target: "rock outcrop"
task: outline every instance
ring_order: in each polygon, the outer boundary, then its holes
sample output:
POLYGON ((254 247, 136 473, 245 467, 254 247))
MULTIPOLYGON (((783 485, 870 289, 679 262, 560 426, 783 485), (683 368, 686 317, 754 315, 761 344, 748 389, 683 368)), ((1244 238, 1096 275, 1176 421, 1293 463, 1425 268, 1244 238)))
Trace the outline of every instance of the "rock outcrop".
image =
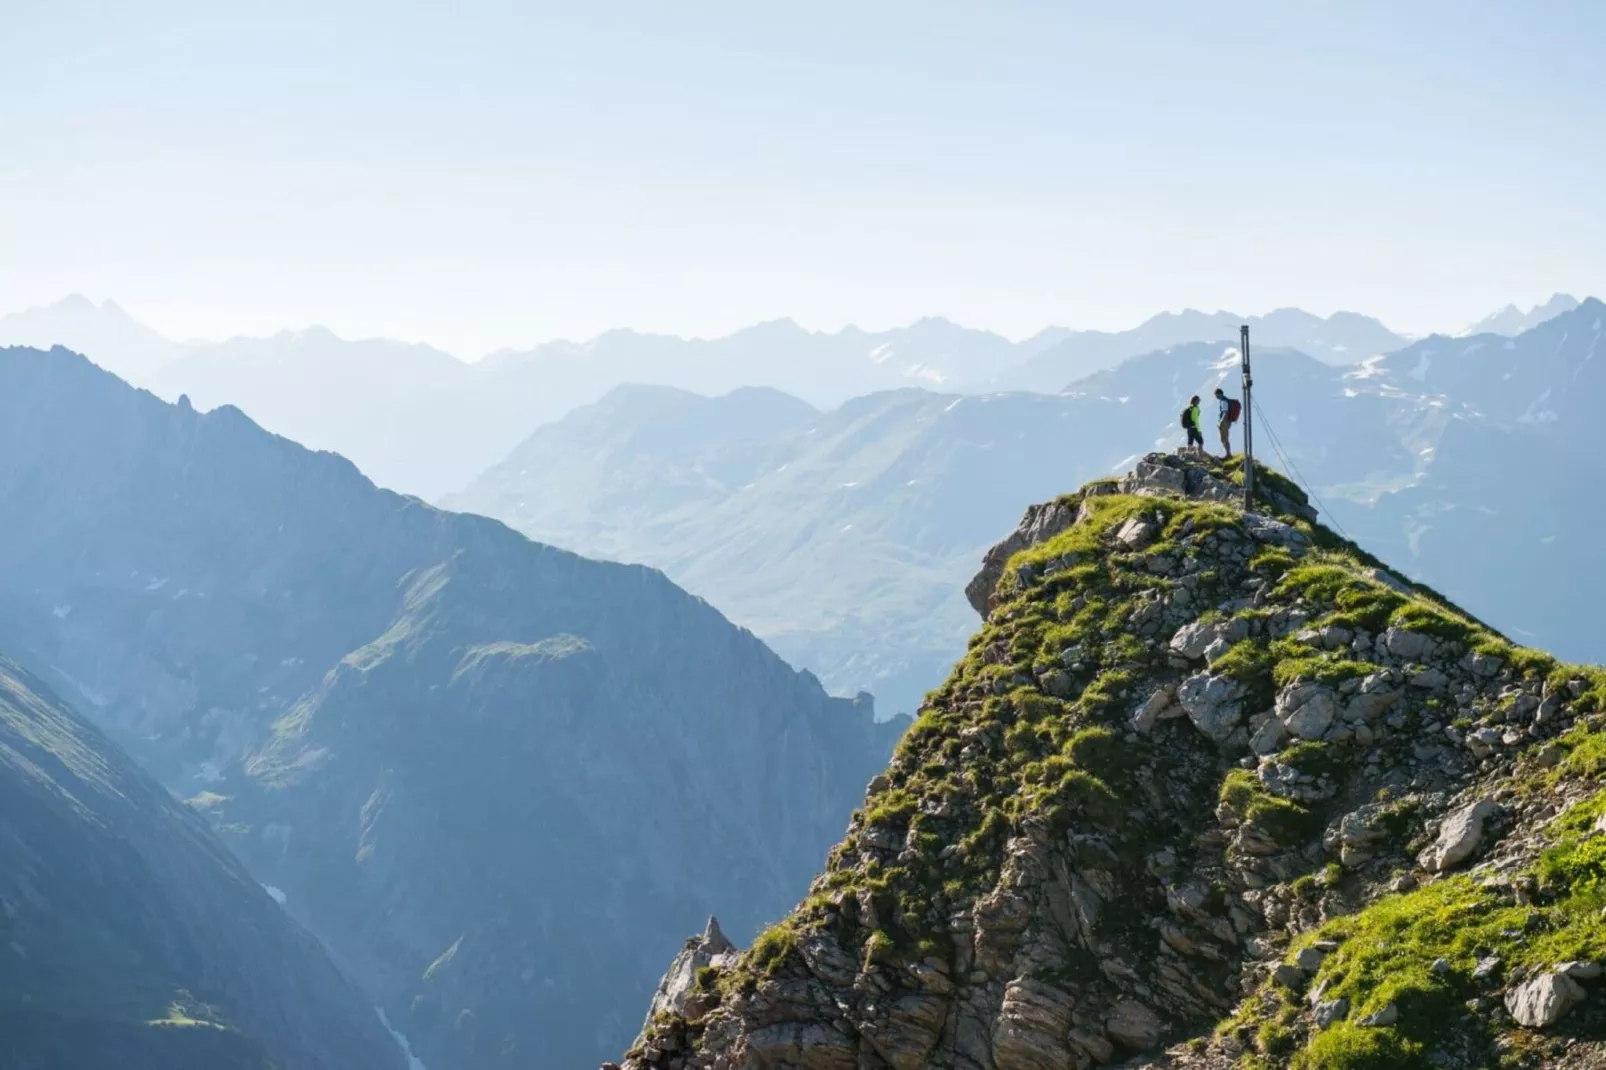
POLYGON ((1606 674, 1521 649, 1318 525, 1296 487, 1264 470, 1265 513, 1242 514, 1229 470, 1206 457, 1154 455, 1129 476, 1037 508, 992 554, 970 590, 986 621, 948 680, 929 700, 800 906, 735 959, 703 974, 709 998, 690 1013, 659 1015, 624 1061, 626 1070, 1080 1070, 1097 1065, 1212 1068, 1491 1067, 1522 1027, 1546 1032, 1522 1041, 1531 1066, 1594 1066, 1606 1048, 1566 1033, 1569 1022, 1598 1022, 1600 832, 1606 801, 1590 781, 1606 764, 1606 674))

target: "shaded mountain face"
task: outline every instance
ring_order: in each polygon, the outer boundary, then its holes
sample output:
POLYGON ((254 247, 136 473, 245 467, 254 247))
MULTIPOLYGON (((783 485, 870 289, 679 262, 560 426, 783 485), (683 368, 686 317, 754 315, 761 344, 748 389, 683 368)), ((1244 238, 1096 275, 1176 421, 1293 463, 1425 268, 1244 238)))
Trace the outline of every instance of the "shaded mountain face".
POLYGON ((1502 309, 1485 317, 1466 330, 1463 335, 1497 334, 1509 336, 1515 336, 1563 313, 1573 310, 1580 303, 1571 294, 1556 293, 1545 303, 1534 306, 1526 311, 1511 303, 1502 309))
POLYGON ((690 941, 665 980, 624 1070, 1083 1070, 1101 1064, 1176 1070, 1345 1070, 1512 1065, 1558 1070, 1606 1062, 1600 874, 1606 795, 1598 783, 1606 746, 1606 673, 1511 644, 1429 590, 1406 583, 1318 522, 1293 483, 1262 468, 1255 512, 1239 510, 1238 472, 1197 456, 1150 455, 1121 480, 1104 480, 1030 510, 971 588, 985 620, 946 682, 932 696, 801 903, 739 954, 708 936, 690 941))
POLYGON ((0 350, 0 638, 48 675, 179 793, 206 812, 259 881, 270 885, 371 994, 427 1065, 471 1068, 574 1063, 629 1040, 633 1002, 645 997, 683 929, 718 910, 734 934, 750 932, 794 898, 902 726, 875 723, 869 700, 830 699, 813 677, 793 671, 754 637, 648 568, 600 563, 531 542, 492 520, 454 515, 373 487, 350 463, 267 434, 231 407, 203 414, 132 389, 67 351, 0 350))
POLYGON ((1241 325, 1248 324, 1257 346, 1292 348, 1331 364, 1350 364, 1400 347, 1406 341, 1372 318, 1348 312, 1338 312, 1325 319, 1298 309, 1280 309, 1263 316, 1242 317, 1228 312, 1205 313, 1193 310, 1156 315, 1136 328, 1121 332, 1075 331, 1010 369, 1005 370, 986 381, 991 389, 1051 392, 1062 389, 1067 383, 1113 367, 1128 358, 1189 343, 1217 341, 1237 345, 1241 325))
POLYGON ((359 1070, 403 1070, 403 1055, 357 988, 336 970, 314 939, 283 912, 196 815, 174 799, 96 730, 64 706, 45 685, 8 660, 0 659, 0 1064, 11 1070, 111 1066, 151 1070, 359 1070))

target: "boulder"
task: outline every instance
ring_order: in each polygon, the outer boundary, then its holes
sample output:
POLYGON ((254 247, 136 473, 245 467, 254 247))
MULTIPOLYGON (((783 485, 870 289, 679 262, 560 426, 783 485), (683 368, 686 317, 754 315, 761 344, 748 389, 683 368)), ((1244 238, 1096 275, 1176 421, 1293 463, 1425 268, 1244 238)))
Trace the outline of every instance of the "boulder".
POLYGON ((1106 1031, 1111 1038, 1128 1049, 1141 1052, 1151 1049, 1158 1043, 1164 1028, 1164 1021, 1148 1006, 1135 1000, 1129 999, 1117 1003, 1105 1023, 1106 1031))
POLYGON ((1168 647, 1171 652, 1189 659, 1196 660, 1204 657, 1211 646, 1219 641, 1230 645, 1249 636, 1249 621, 1239 618, 1209 622, 1195 621, 1181 627, 1169 642, 1168 647))
POLYGON ((1349 1001, 1343 997, 1338 999, 1319 1001, 1313 1009, 1313 1018, 1318 1029, 1325 1029, 1346 1017, 1349 1010, 1349 1001))
POLYGON ((1574 980, 1561 971, 1542 974, 1511 989, 1505 997, 1505 1007, 1518 1023, 1528 1028, 1545 1029, 1555 1025, 1575 1006, 1585 1000, 1585 992, 1574 980))
POLYGON ((1238 725, 1242 716, 1241 700, 1245 693, 1243 685, 1228 677, 1215 675, 1207 672, 1188 677, 1177 688, 1177 701, 1197 729, 1218 743, 1224 743, 1238 725))
POLYGON ((1156 535, 1155 525, 1150 520, 1134 517, 1124 522, 1116 532, 1115 539, 1120 545, 1129 550, 1137 550, 1149 544, 1156 535))
POLYGON ((1391 626, 1378 640, 1390 655, 1408 661, 1420 661, 1432 655, 1437 646, 1435 640, 1424 634, 1395 626, 1391 626))
POLYGON ((1120 489, 1123 494, 1171 494, 1182 496, 1186 491, 1186 473, 1182 467, 1167 464, 1163 458, 1151 457, 1138 462, 1133 471, 1121 480, 1120 489))
POLYGON ((1449 685, 1449 677, 1442 671, 1436 668, 1430 667, 1410 676, 1409 685, 1416 688, 1433 691, 1441 691, 1449 685))
POLYGON ((1134 712, 1131 719, 1131 728, 1140 733, 1146 733, 1150 731, 1166 709, 1172 704, 1175 698, 1176 688, 1169 684, 1156 689, 1134 712))
POLYGON ((1473 855, 1481 839, 1485 820, 1500 811, 1500 806, 1488 797, 1461 808, 1444 821, 1437 841, 1421 853, 1418 862, 1430 872, 1442 872, 1453 868, 1473 855))
POLYGON ((1250 740, 1250 749, 1255 755, 1263 757, 1276 753, 1286 735, 1286 729, 1282 723, 1275 716, 1269 717, 1255 730, 1250 740))
POLYGON ((1285 687, 1276 697, 1275 716, 1293 735, 1306 740, 1320 739, 1325 735, 1337 716, 1338 708, 1334 693, 1325 685, 1317 683, 1296 683, 1285 687))

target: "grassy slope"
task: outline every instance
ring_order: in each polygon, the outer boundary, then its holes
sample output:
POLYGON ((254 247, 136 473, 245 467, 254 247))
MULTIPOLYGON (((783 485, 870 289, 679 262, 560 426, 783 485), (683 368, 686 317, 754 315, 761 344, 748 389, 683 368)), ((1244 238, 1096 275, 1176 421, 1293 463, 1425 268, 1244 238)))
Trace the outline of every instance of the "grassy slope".
MULTIPOLYGON (((1170 588, 1171 581, 1134 566, 1133 555, 1111 552, 1110 535, 1130 517, 1158 515, 1164 531, 1144 554, 1186 557, 1210 531, 1243 528, 1238 513, 1220 504, 1104 494, 1084 499, 1092 517, 1013 558, 999 585, 999 603, 943 686, 934 691, 804 903, 755 942, 735 969, 699 979, 726 994, 749 991, 793 964, 800 934, 827 927, 865 966, 907 964, 941 953, 947 916, 970 907, 998 882, 1006 841, 1036 822, 1112 830, 1117 853, 1134 862, 1169 830, 1121 821, 1125 802, 1143 791, 1138 779, 1163 775, 1171 758, 1149 741, 1121 735, 1127 711, 1157 663, 1154 650, 1125 627, 1142 602, 1170 588), (1037 682, 1066 663, 1074 683, 1065 699, 1043 692, 1037 682), (890 865, 860 847, 874 837, 911 846, 890 865), (873 927, 853 905, 867 900, 875 905, 873 927)), ((1364 1029, 1348 1023, 1312 1038, 1290 1028, 1292 996, 1268 987, 1252 994, 1223 1029, 1250 1038, 1243 1064, 1333 1070, 1417 1065, 1443 1030, 1480 1028, 1458 1001, 1474 952, 1533 963, 1606 956, 1606 932, 1599 924, 1606 849, 1583 835, 1606 804, 1595 797, 1557 825, 1554 844, 1532 868, 1548 897, 1537 922, 1464 876, 1444 879, 1413 893, 1386 895, 1355 915, 1335 919, 1289 949, 1323 938, 1341 942, 1319 977, 1364 1013, 1396 1000, 1432 1012, 1404 1016, 1413 1027, 1364 1029), (1514 938, 1526 925, 1546 933, 1540 941, 1514 938), (1431 972, 1439 957, 1450 959, 1450 974, 1431 972)), ((1275 594, 1309 609, 1312 628, 1331 623, 1377 631, 1398 624, 1503 660, 1515 678, 1547 677, 1554 688, 1572 684, 1580 711, 1600 710, 1606 697, 1606 675, 1515 646, 1423 587, 1404 593, 1373 578, 1378 562, 1319 525, 1284 516, 1308 536, 1314 548, 1297 558, 1279 547, 1259 550, 1250 572, 1275 582, 1275 594)), ((1290 639, 1244 639, 1215 665, 1267 700, 1278 686, 1303 678, 1335 683, 1378 667, 1290 639)), ((1211 794, 1225 817, 1260 827, 1271 839, 1292 842, 1318 831, 1328 816, 1270 794, 1252 774, 1224 766, 1211 794)), ((1606 765, 1606 737, 1584 724, 1562 741, 1571 756, 1558 775, 1596 774, 1606 765)), ((1337 743, 1290 747, 1281 760, 1314 767, 1351 758, 1337 743)), ((1315 865, 1293 883, 1296 890, 1337 876, 1315 865)), ((1207 571, 1197 595, 1212 604, 1226 594, 1207 571)), ((1297 487, 1267 471, 1266 484, 1302 503, 1297 487)))

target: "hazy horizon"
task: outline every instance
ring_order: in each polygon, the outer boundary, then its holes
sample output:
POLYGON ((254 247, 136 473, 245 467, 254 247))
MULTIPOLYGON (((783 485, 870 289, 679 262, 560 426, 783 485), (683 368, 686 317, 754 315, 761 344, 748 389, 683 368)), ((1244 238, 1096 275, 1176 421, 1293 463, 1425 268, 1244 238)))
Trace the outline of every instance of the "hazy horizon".
POLYGON ((803 14, 716 3, 691 12, 630 2, 593 8, 474 2, 441 16, 423 5, 211 5, 175 0, 105 10, 70 2, 9 4, 0 19, 13 59, 0 74, 1 197, 29 208, 0 218, 0 296, 18 310, 77 292, 112 298, 168 338, 255 336, 315 323, 346 337, 427 342, 467 359, 552 338, 585 339, 614 328, 709 338, 782 317, 816 330, 890 328, 933 314, 1018 339, 1051 324, 1114 331, 1166 308, 1357 310, 1409 335, 1458 330, 1501 306, 1606 289, 1606 223, 1593 207, 1604 152, 1589 122, 1605 101, 1589 46, 1606 14, 1580 3, 1504 12, 1458 6, 1355 4, 1331 15, 1245 2, 1231 18, 1159 4, 1138 9, 815 5, 803 14))

